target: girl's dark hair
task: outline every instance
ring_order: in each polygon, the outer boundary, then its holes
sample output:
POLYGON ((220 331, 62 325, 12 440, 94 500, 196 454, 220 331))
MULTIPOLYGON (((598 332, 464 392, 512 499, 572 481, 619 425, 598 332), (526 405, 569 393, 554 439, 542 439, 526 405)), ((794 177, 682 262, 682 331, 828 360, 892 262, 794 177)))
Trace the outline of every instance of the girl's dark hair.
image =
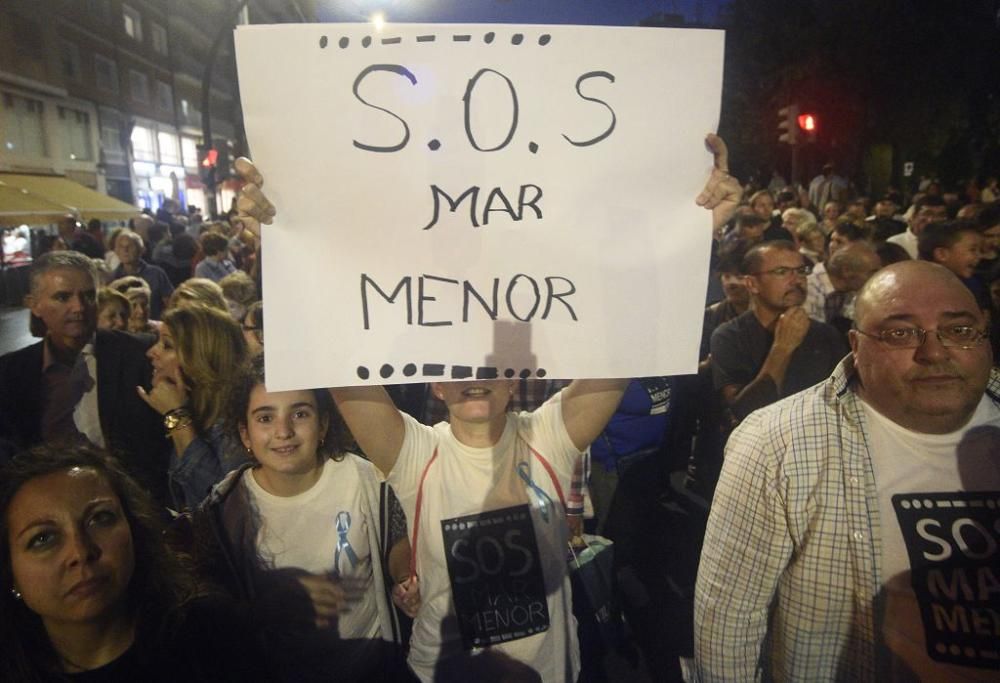
POLYGON ((22 486, 33 479, 77 467, 95 469, 106 481, 118 497, 131 531, 135 560, 134 571, 127 590, 130 609, 138 618, 137 641, 149 642, 159 637, 178 615, 179 608, 196 594, 194 584, 178 557, 168 551, 163 538, 163 527, 152 499, 124 470, 117 460, 96 447, 74 443, 43 445, 15 456, 0 469, 0 615, 0 681, 33 681, 50 680, 62 670, 59 659, 49 640, 40 618, 12 595, 13 579, 8 522, 9 506, 22 486))
MULTIPOLYGON (((230 396, 227 408, 225 421, 227 430, 237 443, 242 443, 239 428, 246 426, 251 392, 258 385, 264 384, 264 354, 257 354, 243 365, 230 386, 230 396)), ((353 440, 328 391, 321 389, 312 390, 316 402, 318 417, 328 419, 328 425, 317 454, 320 459, 331 458, 338 461, 342 460, 347 451, 356 449, 353 440)))

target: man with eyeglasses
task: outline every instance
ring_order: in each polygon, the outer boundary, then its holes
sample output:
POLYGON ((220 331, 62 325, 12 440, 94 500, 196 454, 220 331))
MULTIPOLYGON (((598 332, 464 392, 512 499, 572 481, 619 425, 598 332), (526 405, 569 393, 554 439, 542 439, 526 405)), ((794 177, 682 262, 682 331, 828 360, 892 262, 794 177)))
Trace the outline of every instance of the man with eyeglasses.
POLYGON ((810 319, 802 306, 806 297, 806 277, 811 270, 792 242, 778 240, 760 244, 750 249, 744 257, 742 267, 751 301, 749 310, 716 329, 710 343, 714 385, 737 422, 753 411, 822 381, 846 354, 848 349, 833 326, 810 319))
POLYGON ((949 270, 930 262, 904 261, 880 270, 861 288, 856 307, 856 327, 850 334, 852 352, 826 382, 753 414, 732 434, 709 520, 696 589, 696 657, 700 680, 997 680, 1000 670, 997 635, 1000 621, 1000 374, 993 368, 986 321, 970 291, 949 270))

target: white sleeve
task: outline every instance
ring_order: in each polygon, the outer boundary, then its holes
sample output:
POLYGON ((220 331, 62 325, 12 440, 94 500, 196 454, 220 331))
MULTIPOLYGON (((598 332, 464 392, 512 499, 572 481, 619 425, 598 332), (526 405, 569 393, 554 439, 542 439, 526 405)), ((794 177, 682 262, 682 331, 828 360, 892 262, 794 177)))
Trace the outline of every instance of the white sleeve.
POLYGON ((420 483, 420 479, 438 444, 439 439, 433 428, 422 424, 407 414, 401 411, 405 432, 399 455, 394 466, 388 475, 387 481, 393 489, 408 519, 412 520, 414 516, 417 492, 420 483))
POLYGON ((563 421, 560 390, 532 413, 522 413, 518 415, 520 429, 528 444, 550 463, 559 479, 564 491, 568 491, 575 467, 583 453, 574 446, 563 421))

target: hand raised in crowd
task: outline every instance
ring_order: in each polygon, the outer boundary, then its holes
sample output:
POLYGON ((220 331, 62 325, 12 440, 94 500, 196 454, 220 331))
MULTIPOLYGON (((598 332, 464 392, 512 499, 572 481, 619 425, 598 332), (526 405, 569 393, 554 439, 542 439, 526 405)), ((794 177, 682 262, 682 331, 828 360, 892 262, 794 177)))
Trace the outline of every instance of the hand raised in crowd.
POLYGON ((271 224, 276 214, 276 209, 262 192, 263 178, 252 162, 245 157, 239 157, 234 163, 234 168, 244 183, 239 193, 236 205, 238 216, 244 227, 255 235, 260 236, 260 224, 271 224))
POLYGON ((800 306, 794 306, 783 312, 776 323, 774 337, 774 346, 792 351, 799 346, 809 330, 810 320, 804 309, 800 306))
POLYGON ((713 210, 713 230, 718 231, 730 220, 736 211, 743 194, 743 190, 737 179, 729 174, 728 155, 728 147, 722 138, 715 134, 709 133, 705 139, 705 144, 714 155, 714 168, 703 190, 696 199, 697 205, 713 210))
POLYGON ((140 398, 161 415, 173 410, 184 407, 188 405, 190 392, 184 381, 183 374, 178 366, 170 375, 154 374, 151 390, 147 392, 142 386, 136 387, 140 398))
POLYGON ((396 583, 393 587, 391 592, 393 603, 410 618, 415 618, 421 606, 421 597, 419 589, 419 582, 416 576, 410 576, 400 582, 396 583))

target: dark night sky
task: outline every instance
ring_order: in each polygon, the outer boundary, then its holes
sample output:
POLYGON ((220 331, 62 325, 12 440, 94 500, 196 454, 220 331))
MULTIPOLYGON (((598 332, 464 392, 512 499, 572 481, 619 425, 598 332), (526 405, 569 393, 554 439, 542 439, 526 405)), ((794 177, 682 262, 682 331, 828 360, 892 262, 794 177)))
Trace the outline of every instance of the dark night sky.
POLYGON ((683 14, 688 21, 700 20, 710 24, 716 21, 721 0, 318 0, 318 11, 321 21, 359 21, 367 19, 373 12, 383 11, 388 22, 487 23, 595 24, 600 25, 635 25, 642 19, 659 12, 683 14))

